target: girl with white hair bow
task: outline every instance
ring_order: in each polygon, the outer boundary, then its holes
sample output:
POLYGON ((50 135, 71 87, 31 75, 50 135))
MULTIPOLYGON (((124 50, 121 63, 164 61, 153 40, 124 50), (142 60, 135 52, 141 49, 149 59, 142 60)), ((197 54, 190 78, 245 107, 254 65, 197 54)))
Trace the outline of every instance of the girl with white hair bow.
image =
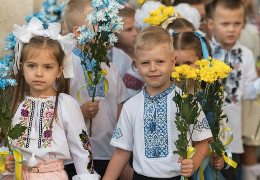
MULTIPOLYGON (((20 150, 23 154, 23 160, 27 159, 26 163, 22 165, 22 179, 27 179, 32 180, 45 179, 65 180, 69 178, 64 170, 64 160, 73 159, 78 174, 72 178, 77 179, 99 179, 99 175, 94 173, 91 148, 85 126, 84 119, 78 104, 74 99, 65 93, 64 77, 69 78, 73 77, 73 69, 70 54, 76 45, 76 41, 71 33, 64 36, 60 35, 61 26, 57 23, 50 23, 47 30, 44 29, 41 21, 36 18, 32 18, 28 25, 21 27, 15 24, 13 33, 16 39, 14 70, 15 78, 17 81, 13 95, 12 109, 13 115, 12 124, 20 124, 26 128, 22 135, 12 142, 12 147, 20 150)), ((5 159, 6 169, 10 172, 15 172, 15 161, 11 155, 5 159)), ((7 179, 13 179, 12 175, 6 175, 7 179)))

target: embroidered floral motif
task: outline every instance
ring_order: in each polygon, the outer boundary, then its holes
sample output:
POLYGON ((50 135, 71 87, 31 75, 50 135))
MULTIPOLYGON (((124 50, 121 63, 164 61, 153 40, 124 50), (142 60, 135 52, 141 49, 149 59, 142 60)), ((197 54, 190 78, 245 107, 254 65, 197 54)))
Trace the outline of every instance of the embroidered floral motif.
POLYGON ((20 122, 20 125, 23 126, 27 127, 25 131, 21 134, 23 135, 21 136, 17 139, 16 146, 20 147, 24 147, 28 148, 29 146, 30 140, 30 136, 32 124, 33 116, 34 116, 35 102, 34 103, 31 99, 27 99, 29 100, 25 101, 23 105, 22 104, 23 109, 21 109, 21 117, 19 118, 20 122))
MULTIPOLYGON (((38 131, 39 129, 38 140, 38 148, 42 148, 42 147, 46 148, 51 146, 51 143, 52 139, 50 136, 50 126, 53 115, 54 110, 53 107, 53 102, 50 100, 47 101, 42 103, 40 109, 40 116, 36 118, 39 118, 39 124, 38 131)), ((20 147, 24 147, 28 148, 30 143, 33 119, 34 119, 35 103, 36 102, 31 99, 27 99, 22 106, 23 107, 21 110, 20 125, 28 127, 27 128, 23 133, 23 135, 19 137, 17 141, 16 146, 20 147)))
POLYGON ((139 90, 142 89, 142 88, 144 84, 141 80, 134 76, 128 73, 126 73, 123 78, 123 81, 127 88, 135 90, 139 90))
POLYGON ((210 127, 208 123, 208 121, 205 117, 202 121, 198 121, 195 127, 196 130, 200 132, 204 129, 210 129, 210 127))
POLYGON ((122 132, 120 128, 117 127, 119 126, 116 126, 114 132, 112 136, 112 138, 114 138, 118 139, 123 136, 122 132))
POLYGON ((232 51, 227 51, 221 48, 219 44, 218 44, 214 41, 212 41, 213 51, 213 55, 214 59, 220 59, 222 60, 229 65, 232 69, 232 70, 226 79, 223 80, 225 96, 225 102, 228 103, 235 103, 239 102, 239 98, 237 92, 237 91, 240 86, 240 82, 242 75, 241 67, 242 59, 241 60, 242 55, 242 51, 240 48, 234 49, 230 50, 232 51))
POLYGON ((90 173, 93 174, 94 174, 94 167, 93 163, 92 150, 90 143, 89 137, 88 136, 86 132, 87 131, 82 130, 82 132, 83 133, 79 134, 79 136, 83 144, 83 148, 89 152, 89 157, 88 155, 89 161, 88 165, 87 163, 87 168, 90 173))
POLYGON ((38 147, 40 148, 45 147, 43 148, 51 147, 51 143, 52 139, 50 136, 51 133, 50 130, 51 123, 53 116, 54 111, 53 102, 50 100, 47 101, 42 103, 40 113, 39 128, 39 132, 38 147))
POLYGON ((170 85, 172 86, 165 91, 152 97, 147 94, 144 89, 145 102, 144 103, 144 130, 145 150, 145 154, 147 158, 156 158, 165 157, 167 156, 169 152, 168 143, 168 136, 167 115, 167 95, 174 89, 174 85, 170 85))

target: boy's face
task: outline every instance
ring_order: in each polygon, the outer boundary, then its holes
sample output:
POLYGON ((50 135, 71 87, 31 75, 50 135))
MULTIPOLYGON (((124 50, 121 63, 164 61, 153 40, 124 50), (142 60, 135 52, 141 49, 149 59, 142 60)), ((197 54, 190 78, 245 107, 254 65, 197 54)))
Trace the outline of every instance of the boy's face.
POLYGON ((239 37, 244 24, 244 11, 243 7, 236 9, 228 9, 220 5, 219 4, 216 8, 215 13, 213 19, 209 19, 208 25, 210 30, 213 30, 215 38, 218 43, 220 43, 223 48, 228 50, 232 48, 236 42, 239 37))
POLYGON ((171 83, 170 79, 170 75, 174 68, 175 64, 175 57, 170 52, 169 45, 165 43, 164 44, 160 44, 156 46, 151 50, 139 50, 138 53, 138 57, 136 61, 136 64, 139 72, 146 84, 146 89, 148 93, 152 96, 156 94, 160 93, 167 89, 170 85, 171 83))

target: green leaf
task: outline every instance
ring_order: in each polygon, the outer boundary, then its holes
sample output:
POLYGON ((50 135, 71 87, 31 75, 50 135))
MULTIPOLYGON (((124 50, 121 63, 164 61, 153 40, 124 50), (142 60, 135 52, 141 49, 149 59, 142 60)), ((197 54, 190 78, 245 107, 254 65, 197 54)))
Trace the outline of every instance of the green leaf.
POLYGON ((213 152, 215 152, 218 156, 222 157, 222 152, 225 150, 223 145, 222 144, 220 140, 217 140, 211 144, 211 148, 213 152))
POLYGON ((19 136, 22 136, 22 134, 26 129, 26 127, 24 126, 20 126, 20 124, 17 124, 9 131, 8 136, 9 137, 13 140, 17 139, 19 136))

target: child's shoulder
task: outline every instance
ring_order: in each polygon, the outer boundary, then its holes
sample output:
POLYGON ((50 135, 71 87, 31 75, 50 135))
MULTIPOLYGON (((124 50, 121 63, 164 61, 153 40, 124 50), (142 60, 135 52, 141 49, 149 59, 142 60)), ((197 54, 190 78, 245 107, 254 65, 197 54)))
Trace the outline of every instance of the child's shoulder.
POLYGON ((63 93, 60 93, 59 95, 58 102, 59 100, 59 104, 63 105, 61 106, 67 105, 71 106, 72 105, 78 105, 77 101, 71 96, 67 94, 63 93))
POLYGON ((142 104, 143 100, 144 100, 143 91, 140 91, 140 92, 126 101, 123 105, 126 109, 127 108, 133 107, 135 110, 137 106, 141 104, 142 104))

